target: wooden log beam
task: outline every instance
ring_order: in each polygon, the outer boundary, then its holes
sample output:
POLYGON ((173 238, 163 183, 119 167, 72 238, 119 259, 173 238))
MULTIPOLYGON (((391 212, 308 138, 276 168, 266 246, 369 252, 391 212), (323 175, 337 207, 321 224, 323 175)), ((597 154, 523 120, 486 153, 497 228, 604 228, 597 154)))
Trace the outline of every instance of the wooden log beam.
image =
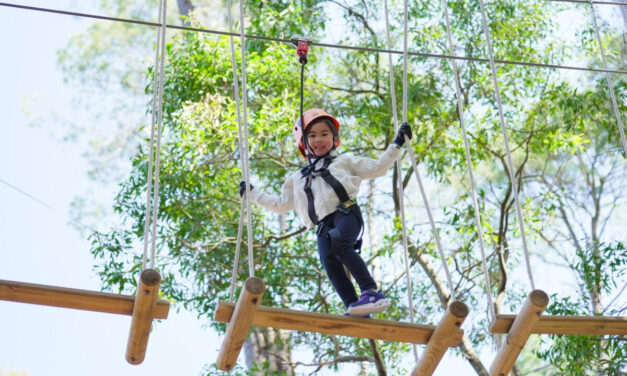
POLYGON ((547 294, 540 290, 535 290, 530 293, 523 306, 520 312, 514 321, 504 343, 497 354, 490 368, 490 376, 507 376, 515 363, 522 349, 527 341, 532 329, 539 319, 540 316, 548 304, 549 298, 547 294))
MULTIPOLYGON (((299 331, 373 339, 406 343, 424 344, 428 343, 436 327, 432 325, 411 324, 411 323, 386 320, 379 320, 357 317, 353 317, 322 313, 293 310, 263 306, 259 306, 253 320, 252 325, 256 326, 299 331)), ((214 318, 215 321, 224 322, 229 322, 233 313, 234 303, 219 302, 214 318)), ((462 338, 463 331, 459 329, 449 337, 448 347, 458 346, 462 338)))
MULTIPOLYGON (((534 334, 576 335, 593 335, 597 336, 604 335, 627 335, 627 317, 597 316, 541 316, 530 332, 534 334)), ((508 333, 517 315, 497 315, 496 320, 491 324, 490 331, 492 333, 499 334, 508 333)))
POLYGON ((145 269, 141 273, 134 306, 129 336, 127 344, 126 358, 129 363, 135 365, 142 363, 145 357, 150 331, 154 315, 154 311, 159 292, 161 277, 159 273, 153 269, 145 269))
POLYGON ((262 280, 256 277, 252 277, 247 279, 241 292, 233 313, 228 322, 229 322, 222 346, 216 362, 219 369, 223 371, 229 371, 233 369, 236 363, 240 352, 254 319, 264 291, 265 286, 262 280))
MULTIPOLYGON (((98 312, 128 315, 132 315, 135 302, 134 296, 61 287, 4 280, 0 280, 0 300, 66 308, 98 312)), ((158 299, 155 309, 155 319, 167 319, 170 305, 168 300, 158 299)))
POLYGON ((414 376, 431 376, 437 367, 449 346, 450 338, 456 335, 469 312, 468 308, 463 302, 455 301, 448 306, 447 310, 436 328, 411 375, 414 376))

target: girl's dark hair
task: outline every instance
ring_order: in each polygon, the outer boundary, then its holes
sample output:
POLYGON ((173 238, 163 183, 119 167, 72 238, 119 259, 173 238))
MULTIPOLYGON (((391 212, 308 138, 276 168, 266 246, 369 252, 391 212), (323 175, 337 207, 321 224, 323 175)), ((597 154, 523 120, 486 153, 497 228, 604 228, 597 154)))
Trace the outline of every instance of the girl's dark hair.
POLYGON ((332 133, 334 137, 339 137, 339 134, 337 129, 335 125, 331 119, 326 117, 322 117, 322 118, 317 119, 306 128, 305 132, 305 136, 307 136, 310 130, 316 124, 322 122, 326 124, 332 133))

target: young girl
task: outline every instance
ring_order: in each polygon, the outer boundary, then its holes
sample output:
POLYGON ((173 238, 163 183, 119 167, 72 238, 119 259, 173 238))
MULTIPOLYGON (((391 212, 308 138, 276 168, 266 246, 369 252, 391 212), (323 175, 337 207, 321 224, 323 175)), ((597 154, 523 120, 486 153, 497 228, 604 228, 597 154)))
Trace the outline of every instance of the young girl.
MULTIPOLYGON (((310 229, 317 225, 317 240, 319 257, 334 288, 348 309, 348 315, 365 316, 383 311, 390 305, 390 301, 380 292, 358 251, 361 246, 361 235, 363 231, 363 220, 360 209, 355 200, 361 181, 383 176, 398 156, 407 136, 410 140, 413 135, 408 124, 404 123, 400 128, 394 141, 378 159, 357 157, 348 153, 338 155, 336 149, 340 143, 339 133, 340 124, 333 116, 320 109, 311 109, 302 114, 303 123, 300 118, 295 125, 294 134, 300 153, 309 161, 308 165, 290 175, 285 182, 280 195, 267 194, 250 186, 251 199, 269 210, 281 214, 294 210, 305 226, 310 229), (345 270, 344 265, 359 284, 362 296, 358 299, 355 288, 345 270)), ((239 189, 241 195, 245 194, 245 182, 241 181, 239 189)))

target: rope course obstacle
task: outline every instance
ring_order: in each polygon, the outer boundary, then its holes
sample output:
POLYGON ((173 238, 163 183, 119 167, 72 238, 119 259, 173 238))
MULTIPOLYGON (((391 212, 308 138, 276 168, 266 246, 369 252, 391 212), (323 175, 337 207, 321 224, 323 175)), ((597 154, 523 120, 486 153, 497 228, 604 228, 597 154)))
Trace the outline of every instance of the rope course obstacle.
POLYGON ((0 300, 117 314, 123 314, 132 316, 126 352, 126 360, 131 364, 136 365, 142 363, 145 357, 148 341, 153 319, 165 319, 168 315, 170 304, 168 300, 158 299, 161 276, 154 268, 156 257, 156 230, 159 201, 159 172, 161 143, 164 72, 166 17, 167 0, 160 0, 158 13, 160 24, 158 31, 153 86, 153 102, 149 154, 144 237, 144 247, 142 268, 135 297, 123 295, 3 280, 0 280, 0 300), (151 251, 150 263, 147 268, 149 243, 151 251))
MULTIPOLYGON (((627 335, 627 317, 541 316, 549 302, 548 295, 535 287, 508 141, 495 65, 502 64, 605 73, 624 152, 627 153, 624 130, 610 74, 627 74, 626 70, 608 69, 594 9, 594 4, 625 5, 621 2, 581 0, 550 0, 546 1, 588 4, 591 10, 595 32, 603 64, 603 69, 494 59, 484 3, 480 0, 482 22, 489 59, 455 56, 446 0, 442 0, 447 29, 449 55, 409 52, 407 44, 407 0, 404 0, 404 51, 392 50, 385 1, 388 49, 383 49, 310 42, 312 46, 383 53, 389 56, 394 129, 398 127, 392 68, 392 55, 403 55, 403 121, 407 122, 407 56, 444 59, 450 62, 454 70, 458 113, 462 130, 479 240, 491 322, 490 333, 507 335, 507 339, 495 357, 490 370, 490 375, 508 375, 530 334, 627 335), (490 65, 507 159, 507 167, 514 196, 521 241, 532 291, 517 315, 496 315, 492 301, 484 241, 468 143, 460 85, 456 61, 474 61, 490 65)), ((290 44, 291 40, 244 34, 244 2, 240 1, 240 34, 233 33, 230 0, 228 6, 229 32, 166 24, 166 0, 160 0, 158 23, 4 3, 0 6, 135 24, 158 28, 154 76, 153 104, 146 213, 143 266, 136 297, 0 280, 0 299, 12 301, 127 315, 133 315, 126 356, 131 364, 140 364, 144 358, 152 319, 166 318, 169 310, 169 301, 157 299, 161 277, 154 267, 156 255, 156 222, 159 203, 159 162, 162 125, 162 104, 165 34, 166 28, 230 36, 243 179, 250 182, 247 114, 245 38, 290 44), (241 55, 242 103, 240 98, 233 37, 240 37, 241 55), (146 268, 149 242, 151 246, 150 266, 146 268)), ((366 319, 260 306, 265 287, 263 281, 254 275, 249 186, 242 202, 230 298, 230 302, 219 302, 214 320, 228 323, 226 335, 217 362, 219 368, 226 371, 233 369, 250 326, 260 326, 428 345, 419 360, 414 345, 414 354, 417 364, 411 375, 431 375, 449 346, 458 346, 464 332, 459 328, 468 314, 468 309, 463 303, 455 301, 455 290, 409 140, 406 140, 407 150, 418 183, 450 289, 451 302, 438 326, 415 324, 411 299, 411 280, 406 269, 411 323, 366 319), (234 300, 243 223, 247 223, 249 277, 244 284, 238 300, 234 300)), ((400 181, 401 215, 406 268, 409 268, 402 181, 400 181)))
MULTIPOLYGON (((259 326, 336 335, 340 335, 428 345, 419 360, 414 346, 414 354, 417 364, 411 374, 415 376, 432 375, 448 347, 458 346, 464 332, 459 328, 469 313, 467 306, 461 302, 455 300, 449 304, 443 317, 437 326, 413 324, 413 306, 411 300, 411 282, 409 278, 409 263, 407 253, 407 233, 403 214, 403 233, 406 271, 410 293, 408 295, 412 323, 404 323, 385 320, 375 320, 260 306, 265 286, 262 280, 254 276, 254 270, 252 249, 249 190, 250 186, 246 184, 246 193, 243 195, 235 254, 231 287, 230 302, 219 302, 213 320, 228 323, 223 343, 216 362, 219 370, 228 371, 233 369, 251 326, 259 326), (241 242, 244 212, 246 207, 247 220, 249 277, 242 288, 237 303, 233 303, 239 257, 239 246, 241 242)), ((230 38, 232 63, 234 79, 234 93, 236 100, 242 171, 244 181, 249 181, 249 173, 248 128, 246 118, 246 67, 243 2, 240 2, 240 24, 242 100, 243 115, 240 116, 239 91, 233 37, 230 38)), ((454 288, 436 227, 416 165, 409 140, 406 139, 407 150, 411 157, 415 173, 429 217, 452 294, 454 294, 454 288)), ((408 55, 407 40, 407 0, 404 4, 404 41, 403 64, 404 68, 403 91, 403 121, 407 122, 407 59, 408 55)), ((230 0, 227 4, 230 35, 233 35, 230 0)), ((395 112, 393 121, 396 129, 398 124, 395 112)), ((394 90, 391 91, 392 101, 396 103, 394 90)), ((402 180, 398 180, 402 193, 402 180)), ((386 22, 389 43, 389 26, 386 22)), ((390 82, 393 88, 393 76, 390 82)))

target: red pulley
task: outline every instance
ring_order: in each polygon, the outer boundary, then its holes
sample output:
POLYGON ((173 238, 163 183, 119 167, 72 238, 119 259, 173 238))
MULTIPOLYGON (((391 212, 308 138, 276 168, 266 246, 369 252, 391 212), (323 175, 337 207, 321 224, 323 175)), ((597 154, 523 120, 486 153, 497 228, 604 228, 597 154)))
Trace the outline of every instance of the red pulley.
POLYGON ((306 58, 308 53, 308 44, 306 41, 302 40, 300 41, 298 41, 297 48, 297 53, 300 58, 306 58))

